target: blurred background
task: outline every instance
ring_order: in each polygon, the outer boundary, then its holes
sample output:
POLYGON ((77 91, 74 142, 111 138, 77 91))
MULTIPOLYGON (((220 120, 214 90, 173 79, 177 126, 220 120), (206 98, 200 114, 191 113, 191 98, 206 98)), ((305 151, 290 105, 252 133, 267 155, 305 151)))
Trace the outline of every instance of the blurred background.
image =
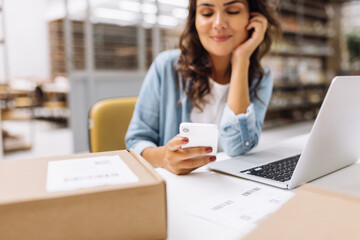
MULTIPOLYGON (((137 96, 144 77, 155 56, 163 50, 177 48, 178 40, 187 16, 187 0, 10 0, 0 0, 0 98, 1 114, 0 159, 40 156, 61 155, 89 151, 88 140, 88 112, 93 103, 101 99, 114 97, 137 96)), ((283 28, 282 40, 273 45, 271 52, 266 56, 262 63, 272 71, 275 83, 272 97, 265 121, 265 129, 273 128, 315 119, 331 80, 335 75, 360 75, 360 1, 330 0, 274 0, 283 28)))

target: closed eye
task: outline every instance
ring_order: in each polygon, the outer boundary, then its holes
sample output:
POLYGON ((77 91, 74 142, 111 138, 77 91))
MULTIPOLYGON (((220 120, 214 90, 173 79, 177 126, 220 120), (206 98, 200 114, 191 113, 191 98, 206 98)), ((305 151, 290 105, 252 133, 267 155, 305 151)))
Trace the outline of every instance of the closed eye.
POLYGON ((202 16, 209 17, 210 17, 214 14, 212 13, 203 13, 202 16))
POLYGON ((238 14, 241 12, 239 11, 227 11, 227 13, 233 15, 238 14))

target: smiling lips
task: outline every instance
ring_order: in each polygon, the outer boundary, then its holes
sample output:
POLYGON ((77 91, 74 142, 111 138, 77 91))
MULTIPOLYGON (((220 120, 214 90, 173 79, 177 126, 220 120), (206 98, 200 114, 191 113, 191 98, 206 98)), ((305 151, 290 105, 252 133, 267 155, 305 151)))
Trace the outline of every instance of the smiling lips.
POLYGON ((212 39, 217 42, 223 42, 229 39, 230 37, 231 39, 231 35, 219 35, 215 36, 211 36, 211 40, 212 39))

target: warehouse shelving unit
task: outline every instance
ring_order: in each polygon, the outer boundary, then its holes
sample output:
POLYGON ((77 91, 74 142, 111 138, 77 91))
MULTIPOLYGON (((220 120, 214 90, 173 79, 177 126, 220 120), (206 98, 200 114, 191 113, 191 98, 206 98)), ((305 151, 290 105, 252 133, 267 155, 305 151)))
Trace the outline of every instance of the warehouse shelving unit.
POLYGON ((330 76, 328 68, 328 62, 334 55, 334 49, 330 43, 335 34, 335 32, 331 25, 327 3, 304 0, 285 0, 278 2, 279 12, 283 29, 283 37, 281 42, 274 45, 269 55, 264 59, 263 64, 271 69, 274 79, 274 86, 273 93, 266 117, 265 127, 270 127, 298 121, 310 120, 315 118, 318 112, 332 77, 330 76))
POLYGON ((0 156, 7 152, 22 150, 27 150, 31 148, 33 143, 33 129, 32 124, 33 120, 34 88, 25 84, 20 80, 16 82, 10 82, 9 77, 9 72, 7 52, 7 43, 5 27, 4 6, 4 1, 0 0, 0 40, 1 56, 0 87, 0 127, 1 131, 0 144, 0 156))
MULTIPOLYGON (((0 0, 0 19, 1 23, 0 28, 0 48, 2 49, 2 53, 0 57, 2 64, 0 67, 3 70, 1 71, 0 71, 2 74, 0 77, 3 83, 4 81, 5 83, 7 72, 6 60, 5 41, 5 36, 4 38, 5 32, 4 26, 5 26, 3 14, 3 0, 0 0)), ((4 158, 3 157, 3 145, 2 122, 0 121, 0 129, 1 133, 0 140, 0 159, 4 158)), ((2 115, 1 117, 1 110, 0 112, 0 118, 1 120, 2 115)))

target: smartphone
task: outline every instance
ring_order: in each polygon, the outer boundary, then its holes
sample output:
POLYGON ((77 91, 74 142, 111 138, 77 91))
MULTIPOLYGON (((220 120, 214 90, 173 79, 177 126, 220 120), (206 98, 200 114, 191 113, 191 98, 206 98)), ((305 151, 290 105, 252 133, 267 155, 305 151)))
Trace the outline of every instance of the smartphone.
POLYGON ((212 147, 213 151, 213 152, 205 155, 216 155, 217 151, 219 134, 218 127, 216 124, 196 123, 182 122, 184 123, 181 123, 179 128, 180 136, 185 137, 189 139, 189 143, 181 147, 183 148, 196 147, 212 147))

